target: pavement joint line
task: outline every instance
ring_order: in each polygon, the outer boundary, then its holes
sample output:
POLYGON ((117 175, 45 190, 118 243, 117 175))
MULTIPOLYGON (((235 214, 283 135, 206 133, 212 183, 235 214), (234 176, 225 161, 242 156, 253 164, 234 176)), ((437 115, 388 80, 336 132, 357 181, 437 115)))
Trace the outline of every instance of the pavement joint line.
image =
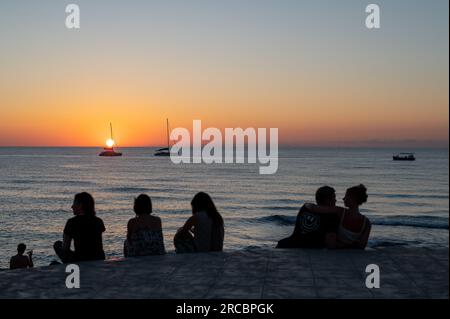
POLYGON ((409 274, 409 272, 405 270, 397 260, 389 253, 386 254, 391 258, 391 259, 394 263, 394 265, 400 273, 406 276, 415 286, 421 293, 423 296, 428 297, 429 297, 428 293, 419 285, 417 283, 409 274))
POLYGON ((312 274, 313 283, 316 296, 316 298, 319 298, 319 290, 317 286, 315 277, 314 270, 312 266, 312 264, 310 252, 307 251, 308 264, 312 274))
POLYGON ((273 255, 273 251, 270 251, 270 252, 266 258, 266 262, 265 273, 264 280, 262 285, 261 294, 261 299, 264 298, 266 286, 269 269, 269 265, 271 261, 273 255))

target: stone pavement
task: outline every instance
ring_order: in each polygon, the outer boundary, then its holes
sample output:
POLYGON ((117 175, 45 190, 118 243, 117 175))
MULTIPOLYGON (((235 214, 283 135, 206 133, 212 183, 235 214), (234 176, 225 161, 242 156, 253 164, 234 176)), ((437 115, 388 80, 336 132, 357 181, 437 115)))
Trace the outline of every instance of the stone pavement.
POLYGON ((234 298, 238 299, 281 298, 291 299, 334 298, 448 298, 449 294, 448 266, 449 248, 419 248, 391 247, 361 251, 293 250, 263 249, 254 249, 231 251, 218 253, 154 256, 93 262, 80 263, 80 289, 68 289, 65 285, 67 274, 63 265, 24 270, 0 271, 0 298, 185 298, 189 299, 208 298, 234 298), (368 289, 365 285, 366 274, 365 269, 368 264, 376 264, 381 268, 380 289, 368 289))

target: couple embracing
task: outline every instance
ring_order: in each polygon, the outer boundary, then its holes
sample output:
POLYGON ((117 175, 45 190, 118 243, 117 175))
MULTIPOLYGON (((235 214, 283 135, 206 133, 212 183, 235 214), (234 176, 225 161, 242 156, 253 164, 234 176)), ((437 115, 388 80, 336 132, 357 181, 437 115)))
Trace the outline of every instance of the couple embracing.
POLYGON ((370 220, 359 212, 359 207, 366 202, 368 197, 366 187, 363 185, 348 188, 343 199, 345 208, 336 206, 336 195, 335 191, 332 187, 326 186, 320 187, 316 193, 316 204, 306 203, 300 210, 298 214, 294 231, 290 237, 283 239, 278 242, 277 248, 328 248, 332 249, 345 248, 364 249, 367 244, 371 228, 370 220))

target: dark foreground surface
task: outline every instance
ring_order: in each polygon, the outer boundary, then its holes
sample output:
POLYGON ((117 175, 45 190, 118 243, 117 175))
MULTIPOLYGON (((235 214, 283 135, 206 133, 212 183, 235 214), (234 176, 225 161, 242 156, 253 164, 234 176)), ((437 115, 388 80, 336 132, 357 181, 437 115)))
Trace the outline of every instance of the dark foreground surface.
POLYGON ((449 248, 416 248, 393 247, 363 251, 293 250, 255 249, 218 253, 156 256, 137 258, 110 260, 105 262, 80 263, 80 289, 67 289, 65 266, 61 265, 26 270, 0 271, 0 298, 185 298, 189 299, 208 298, 242 299, 279 298, 295 299, 309 298, 448 298, 449 294, 448 266, 449 248), (366 267, 370 264, 377 264, 380 269, 380 289, 370 289, 366 288, 366 267))

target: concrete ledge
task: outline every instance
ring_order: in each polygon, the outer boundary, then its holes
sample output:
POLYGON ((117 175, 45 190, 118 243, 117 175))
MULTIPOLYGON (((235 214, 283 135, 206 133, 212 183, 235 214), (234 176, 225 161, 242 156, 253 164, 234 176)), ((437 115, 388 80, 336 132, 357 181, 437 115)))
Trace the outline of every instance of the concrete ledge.
POLYGON ((63 265, 26 270, 0 271, 0 298, 184 298, 188 299, 209 298, 237 298, 241 299, 256 298, 284 298, 288 299, 321 298, 449 298, 448 262, 449 248, 416 248, 392 247, 364 251, 292 250, 264 249, 241 250, 218 253, 154 256, 93 262, 80 263, 81 279, 81 289, 67 289, 65 285, 67 274, 63 265), (365 269, 368 264, 377 264, 381 271, 381 289, 368 289, 365 285, 366 274, 365 269))

